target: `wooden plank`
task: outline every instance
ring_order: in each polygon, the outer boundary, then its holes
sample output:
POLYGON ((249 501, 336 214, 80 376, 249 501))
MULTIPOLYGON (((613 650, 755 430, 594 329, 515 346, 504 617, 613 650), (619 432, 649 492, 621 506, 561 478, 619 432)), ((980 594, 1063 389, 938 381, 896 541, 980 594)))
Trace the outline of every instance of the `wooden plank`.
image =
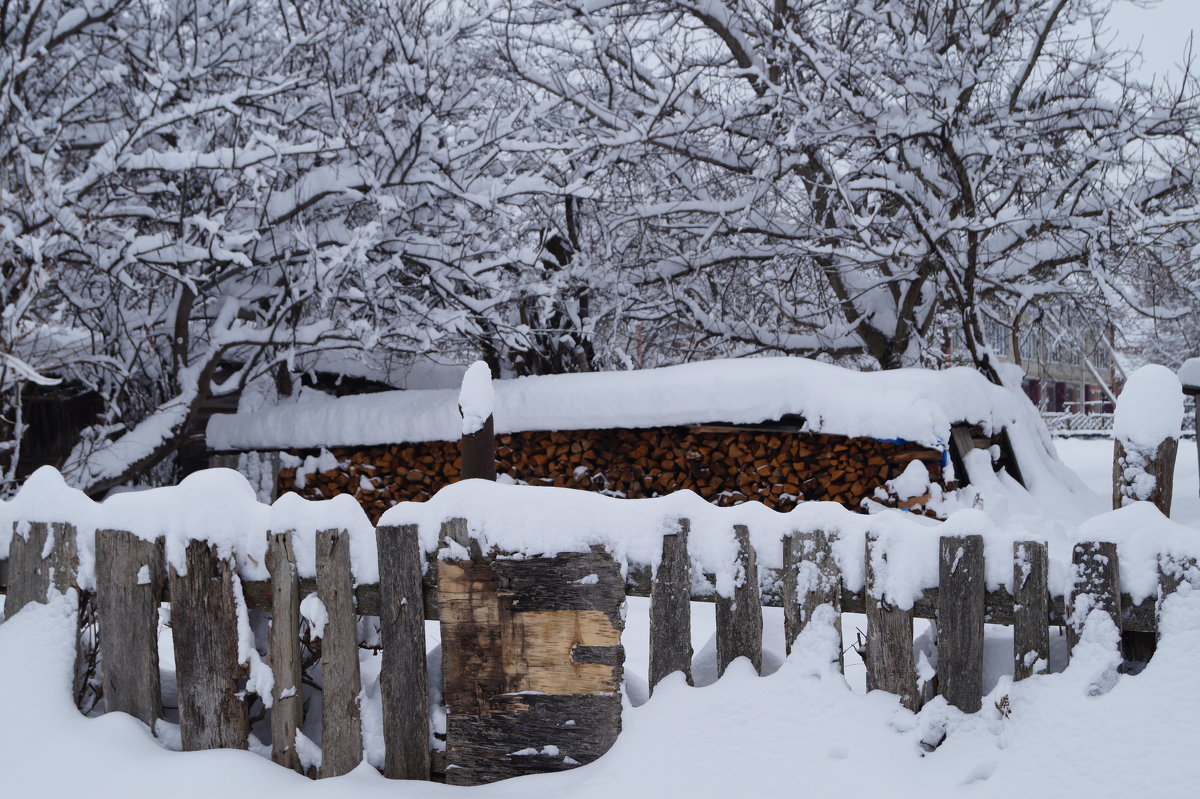
POLYGON ((164 540, 146 541, 126 531, 103 529, 95 532, 96 611, 99 627, 103 693, 106 712, 125 712, 144 722, 153 730, 162 713, 158 645, 159 599, 165 579, 164 540))
POLYGON ((303 727, 304 711, 300 641, 300 588, 291 531, 268 533, 267 566, 271 576, 272 600, 268 659, 274 678, 270 716, 273 761, 302 774, 303 768, 296 745, 297 731, 303 727))
POLYGON ((1119 590, 1119 567, 1116 544, 1109 542, 1081 542, 1074 545, 1072 555, 1072 587, 1069 605, 1071 612, 1066 625, 1068 646, 1072 651, 1080 640, 1088 615, 1095 609, 1101 610, 1110 616, 1117 627, 1121 628, 1121 596, 1119 590))
POLYGON ((178 701, 182 747, 186 751, 247 747, 249 728, 246 705, 238 691, 245 671, 238 660, 238 625, 233 583, 234 565, 230 559, 219 557, 216 546, 203 541, 189 541, 185 551, 185 573, 181 574, 171 567, 171 618, 178 687, 178 701))
POLYGON ((377 527, 377 538, 380 576, 380 625, 382 656, 380 678, 385 759, 383 772, 386 777, 398 779, 430 779, 429 704, 424 619, 422 576, 423 559, 416 525, 377 527))
POLYGON ((866 538, 866 580, 865 607, 867 619, 867 636, 865 657, 867 690, 882 690, 898 695, 903 706, 914 712, 919 709, 916 673, 913 658, 913 610, 903 610, 888 602, 881 587, 877 585, 876 558, 886 563, 887 553, 876 550, 880 547, 877 533, 869 532, 866 538))
POLYGON ((715 600, 717 671, 718 677, 722 676, 730 663, 738 657, 747 657, 757 671, 762 672, 762 613, 756 553, 749 540, 749 529, 744 525, 734 525, 734 536, 737 546, 735 586, 732 597, 717 596, 715 600))
POLYGON ((651 591, 650 622, 649 687, 652 694, 656 684, 669 674, 678 671, 682 672, 688 684, 692 684, 691 662, 693 654, 691 639, 691 584, 690 561, 687 546, 690 523, 688 519, 679 519, 679 532, 663 535, 662 559, 654 575, 651 591))
POLYGON ((318 532, 316 538, 316 570, 318 594, 325 607, 328 618, 321 637, 322 691, 322 754, 321 777, 341 776, 356 768, 363 758, 360 697, 361 682, 348 531, 332 529, 318 532))
POLYGON ((65 594, 70 588, 76 588, 79 563, 77 537, 77 529, 73 524, 62 522, 53 522, 50 527, 52 539, 48 575, 49 580, 59 594, 65 594))
POLYGON ((9 556, 9 569, 6 599, 4 609, 4 618, 10 618, 31 602, 45 603, 50 583, 49 562, 42 556, 50 533, 49 526, 46 522, 13 522, 14 534, 11 540, 9 556))
POLYGON ((984 610, 985 584, 983 538, 978 535, 939 537, 938 683, 940 694, 952 705, 968 713, 976 712, 981 708, 984 631, 984 610))
POLYGON ((490 414, 481 429, 474 433, 462 435, 460 444, 461 454, 461 479, 482 479, 494 481, 496 477, 496 467, 494 433, 494 418, 490 414))
POLYGON ((624 592, 619 567, 607 553, 562 553, 552 558, 482 561, 440 561, 443 658, 447 720, 447 783, 465 786, 526 774, 567 769, 595 760, 612 746, 620 730, 621 702, 620 688, 624 656, 620 641, 624 592))
MULTIPOLYGON (((823 531, 817 530, 796 533, 783 537, 783 593, 781 600, 784 612, 785 640, 786 653, 790 655, 794 642, 812 620, 819 607, 827 604, 835 614, 834 623, 840 642, 841 638, 841 588, 840 571, 832 550, 832 538, 823 531)), ((838 664, 840 671, 843 666, 841 648, 839 644, 838 664)))
POLYGON ((1013 543, 1014 559, 1013 585, 1014 589, 1013 622, 1014 632, 1014 682, 1048 671, 1050 655, 1048 569, 1047 549, 1045 543, 1034 541, 1019 541, 1013 543))

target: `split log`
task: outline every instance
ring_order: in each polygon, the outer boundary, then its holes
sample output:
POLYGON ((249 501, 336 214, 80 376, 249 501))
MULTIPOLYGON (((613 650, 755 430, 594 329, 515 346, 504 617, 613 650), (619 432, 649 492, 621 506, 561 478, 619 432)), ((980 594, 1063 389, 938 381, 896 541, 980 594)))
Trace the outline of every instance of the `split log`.
POLYGON ((687 540, 690 527, 689 519, 680 519, 678 532, 663 536, 662 559, 654 575, 651 591, 650 621, 649 685, 651 694, 656 684, 669 674, 678 671, 682 672, 688 684, 692 684, 691 662, 693 654, 691 639, 691 579, 687 540))
POLYGON ((318 531, 316 541, 316 565, 318 594, 326 609, 328 618, 321 638, 322 692, 322 761, 320 777, 330 777, 345 774, 357 767, 363 757, 360 697, 361 687, 357 630, 348 531, 335 529, 318 531))
POLYGON ((429 705, 425 639, 422 571, 423 559, 416 525, 399 526, 380 526, 377 530, 380 577, 380 631, 383 650, 380 676, 385 752, 384 776, 397 779, 430 779, 429 705))
POLYGON ((976 712, 981 708, 984 629, 985 572, 982 535, 969 535, 960 537, 942 536, 939 542, 940 561, 939 580, 938 645, 938 690, 948 703, 968 713, 976 712))
POLYGON ((182 748, 187 751, 221 748, 247 748, 249 730, 247 708, 239 688, 246 671, 239 662, 237 610, 233 582, 235 567, 231 559, 219 557, 216 546, 200 540, 188 542, 185 552, 185 573, 181 574, 171 567, 171 617, 178 689, 178 702, 182 748))
POLYGON ((734 535, 737 546, 735 569, 735 584, 732 597, 717 596, 715 602, 717 669, 718 677, 722 676, 730 663, 738 657, 747 657, 757 671, 762 672, 762 612, 756 553, 750 542, 748 528, 743 525, 734 525, 734 535))
POLYGON ((95 531, 96 614, 99 627, 103 693, 106 712, 125 712, 144 722, 153 730, 162 714, 158 643, 159 607, 165 576, 163 539, 146 541, 126 531, 105 529, 95 531))

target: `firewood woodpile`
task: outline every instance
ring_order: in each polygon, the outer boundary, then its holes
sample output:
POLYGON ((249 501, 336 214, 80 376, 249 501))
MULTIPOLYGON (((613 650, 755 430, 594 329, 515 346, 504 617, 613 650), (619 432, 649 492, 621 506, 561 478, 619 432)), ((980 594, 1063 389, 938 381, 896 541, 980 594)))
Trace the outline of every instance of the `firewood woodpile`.
MULTIPOLYGON (((733 505, 753 499, 785 512, 803 500, 829 500, 855 510, 882 485, 900 474, 913 459, 923 461, 933 482, 942 482, 942 452, 915 444, 761 428, 713 427, 670 427, 635 430, 532 431, 496 436, 497 471, 521 482, 590 490, 632 498, 659 496, 686 488, 719 505, 733 505)), ((356 497, 373 520, 399 501, 423 501, 459 477, 459 443, 440 441, 368 447, 332 448, 340 468, 304 476, 303 489, 296 486, 296 468, 280 470, 279 492, 294 491, 314 500, 348 492, 356 497)), ((902 504, 917 505, 921 497, 902 504)))

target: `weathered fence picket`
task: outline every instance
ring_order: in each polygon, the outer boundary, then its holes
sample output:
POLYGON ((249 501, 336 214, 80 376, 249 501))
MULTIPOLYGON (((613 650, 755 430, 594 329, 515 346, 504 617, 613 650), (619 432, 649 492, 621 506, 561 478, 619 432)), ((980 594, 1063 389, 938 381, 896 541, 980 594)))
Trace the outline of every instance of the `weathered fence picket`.
POLYGON ((939 692, 949 703, 970 714, 981 708, 984 632, 984 607, 985 587, 983 537, 978 534, 958 537, 942 536, 939 542, 940 566, 939 575, 938 660, 939 692))
POLYGON ((878 585, 875 558, 886 563, 887 553, 881 550, 877 534, 869 533, 866 538, 866 605, 867 629, 864 659, 866 670, 866 686, 868 690, 883 690, 900 696, 903 706, 915 712, 920 705, 913 655, 913 613, 911 609, 903 610, 888 601, 882 586, 878 585))
POLYGON ((361 762, 363 754, 360 699, 361 682, 349 543, 349 533, 345 530, 331 529, 318 532, 316 538, 316 567, 318 595, 325 607, 327 619, 321 638, 322 693, 322 759, 320 777, 338 776, 353 770, 361 762))
POLYGON ((735 581, 732 597, 716 596, 715 603, 717 671, 718 677, 723 675, 729 664, 738 657, 747 657, 757 672, 762 672, 762 610, 756 553, 750 542, 748 528, 744 525, 734 525, 734 536, 737 547, 735 581))
POLYGON ((1121 629, 1122 620, 1119 569, 1116 545, 1110 542, 1089 541, 1075 544, 1072 551, 1072 587, 1068 602, 1069 614, 1066 627, 1068 647, 1072 652, 1079 642, 1088 616, 1092 610, 1101 609, 1110 617, 1117 628, 1121 629))
POLYGON ((95 533, 96 612, 98 624, 104 632, 99 641, 101 655, 103 696, 106 712, 121 711, 140 719, 153 730, 162 714, 158 643, 159 601, 165 580, 163 540, 147 541, 125 531, 102 529, 95 533))
POLYGON ((1048 671, 1050 657, 1048 567, 1047 549, 1045 543, 1033 541, 1014 542, 1013 610, 1014 682, 1048 671))
POLYGON ((416 525, 381 526, 377 529, 380 581, 380 631, 383 650, 380 677, 385 754, 384 775, 389 778, 406 779, 428 779, 430 772, 429 707, 424 620, 422 573, 423 559, 416 525))
POLYGON ((237 609, 234 591, 235 566, 230 558, 219 556, 216 546, 200 540, 188 541, 185 552, 185 570, 182 574, 172 566, 170 572, 171 598, 171 618, 178 687, 177 691, 182 748, 187 751, 221 748, 247 749, 249 732, 248 709, 238 689, 244 670, 239 662, 237 609))
POLYGON ((301 773, 303 768, 296 744, 297 733, 303 725, 302 666, 300 646, 300 587, 291 531, 268 533, 267 565, 271 578, 272 591, 271 624, 268 647, 268 662, 273 673, 272 702, 270 714, 273 761, 301 773))
MULTIPOLYGON (((831 537, 821 530, 794 533, 783 538, 783 604, 786 653, 790 654, 797 637, 811 621, 816 610, 823 605, 830 605, 835 615, 835 625, 839 640, 841 636, 841 581, 840 570, 833 554, 831 537)), ((839 645, 839 670, 843 667, 841 649, 839 645)))
POLYGON ((682 672, 688 684, 692 684, 691 605, 691 586, 690 563, 687 546, 690 524, 687 519, 680 519, 678 532, 664 535, 662 543, 662 557, 653 579, 650 601, 649 689, 652 694, 655 686, 666 676, 676 671, 682 672))

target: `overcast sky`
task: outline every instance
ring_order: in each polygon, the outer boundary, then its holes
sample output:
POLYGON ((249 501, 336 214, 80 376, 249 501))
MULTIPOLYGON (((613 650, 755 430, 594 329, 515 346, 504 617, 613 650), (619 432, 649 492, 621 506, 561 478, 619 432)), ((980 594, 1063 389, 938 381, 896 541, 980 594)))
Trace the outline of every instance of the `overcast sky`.
MULTIPOLYGON (((1115 37, 1114 48, 1140 48, 1145 59, 1144 69, 1149 73, 1177 73, 1188 38, 1200 29, 1200 0, 1162 0, 1149 8, 1138 7, 1127 0, 1116 0, 1108 21, 1115 37)), ((1195 48, 1200 56, 1200 45, 1195 48)))

